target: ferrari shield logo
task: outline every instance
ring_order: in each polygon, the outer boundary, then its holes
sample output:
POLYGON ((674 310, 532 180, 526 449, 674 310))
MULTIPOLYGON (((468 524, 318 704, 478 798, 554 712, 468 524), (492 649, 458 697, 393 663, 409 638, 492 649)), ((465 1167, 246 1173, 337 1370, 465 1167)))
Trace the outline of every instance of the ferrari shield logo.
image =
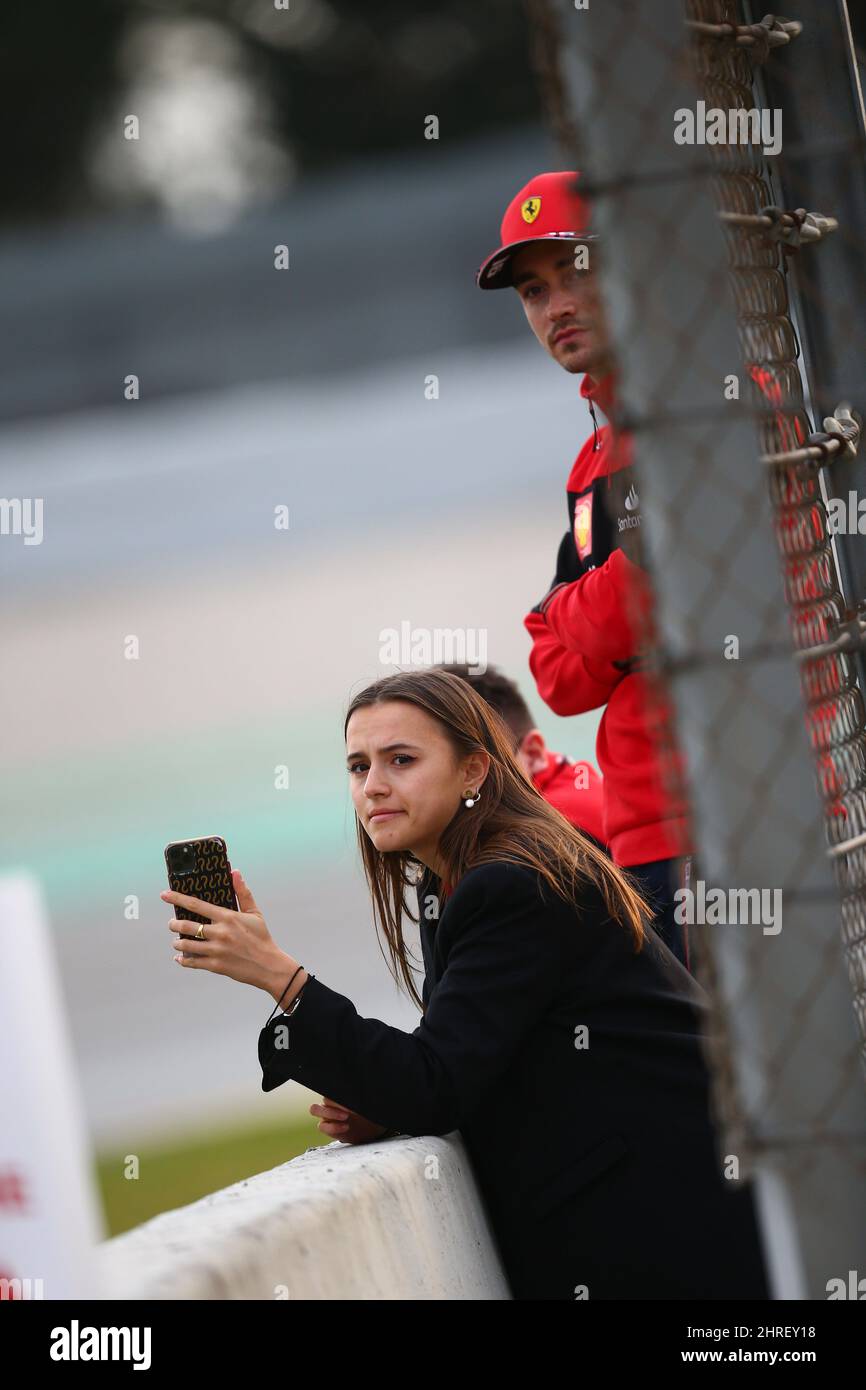
POLYGON ((540 211, 541 203, 541 198, 537 196, 533 196, 526 199, 521 206, 521 214, 524 221, 531 224, 535 221, 540 211))
POLYGON ((577 551, 581 560, 586 559, 592 548, 592 494, 591 492, 577 500, 574 515, 574 538, 577 551))

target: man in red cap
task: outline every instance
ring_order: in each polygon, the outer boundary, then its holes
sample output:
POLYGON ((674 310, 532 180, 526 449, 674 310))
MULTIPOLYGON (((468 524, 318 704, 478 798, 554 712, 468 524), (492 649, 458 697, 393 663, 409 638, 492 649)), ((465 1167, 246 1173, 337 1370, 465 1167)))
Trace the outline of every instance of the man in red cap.
POLYGON ((667 945, 688 969, 686 929, 675 920, 675 890, 685 884, 689 866, 685 808, 673 793, 667 767, 663 773, 656 729, 666 730, 668 713, 645 675, 636 668, 641 629, 651 614, 651 597, 636 543, 641 522, 639 491, 632 473, 630 438, 596 422, 596 404, 609 418, 613 411, 617 378, 596 275, 598 236, 590 231, 589 205, 579 192, 579 174, 566 171, 539 174, 518 192, 506 210, 501 227, 502 245, 481 265, 476 281, 483 290, 510 286, 518 292, 530 327, 545 350, 570 374, 583 374, 580 390, 593 416, 594 434, 581 448, 567 481, 568 529, 559 547, 555 576, 546 595, 523 620, 533 642, 530 666, 542 699, 558 714, 566 717, 604 706, 597 739, 597 760, 603 775, 603 835, 616 862, 631 872, 656 911, 655 926, 667 945))

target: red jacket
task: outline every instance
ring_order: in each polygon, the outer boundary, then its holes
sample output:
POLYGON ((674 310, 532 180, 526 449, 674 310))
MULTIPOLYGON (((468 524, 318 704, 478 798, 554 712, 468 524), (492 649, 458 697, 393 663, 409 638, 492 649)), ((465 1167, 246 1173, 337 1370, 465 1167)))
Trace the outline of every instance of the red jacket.
MULTIPOLYGON (((609 425, 603 425, 582 447, 567 482, 569 527, 559 547, 556 572, 548 593, 523 620, 534 642, 529 661, 541 698, 562 717, 605 706, 598 732, 597 759, 603 778, 603 839, 617 863, 628 867, 689 852, 684 803, 672 794, 669 773, 678 776, 676 757, 662 769, 655 729, 670 739, 669 710, 661 703, 656 686, 644 675, 630 668, 639 644, 638 636, 651 615, 651 593, 646 574, 626 553, 641 521, 639 498, 632 473, 630 437, 624 434, 614 438, 609 425)), ((585 375, 580 394, 610 414, 615 383, 610 375, 597 382, 585 375)))
POLYGON ((546 767, 532 777, 533 783, 546 800, 577 828, 592 836, 604 846, 605 842, 603 824, 603 782, 597 771, 587 762, 571 762, 565 755, 548 751, 546 767))

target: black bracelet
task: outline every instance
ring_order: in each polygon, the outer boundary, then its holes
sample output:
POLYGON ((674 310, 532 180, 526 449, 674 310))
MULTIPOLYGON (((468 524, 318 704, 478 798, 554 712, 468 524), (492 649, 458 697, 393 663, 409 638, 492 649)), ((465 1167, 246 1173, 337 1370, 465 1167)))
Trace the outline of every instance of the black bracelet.
MULTIPOLYGON (((304 967, 300 964, 293 974, 284 990, 281 994, 268 1019, 265 1026, 267 1026, 280 1006, 283 998, 290 987, 295 977, 304 967)), ((306 980, 299 991, 294 1003, 296 1004, 300 998, 308 981, 306 980)))

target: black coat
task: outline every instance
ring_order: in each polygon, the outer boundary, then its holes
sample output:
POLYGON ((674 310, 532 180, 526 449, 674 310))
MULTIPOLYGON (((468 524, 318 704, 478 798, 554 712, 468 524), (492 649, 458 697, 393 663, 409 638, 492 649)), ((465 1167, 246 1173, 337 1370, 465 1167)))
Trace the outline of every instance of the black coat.
POLYGON ((638 954, 626 929, 611 922, 595 889, 586 889, 579 914, 544 885, 533 870, 503 862, 472 868, 459 882, 436 922, 421 920, 426 966, 423 1021, 413 1034, 358 1015, 351 1001, 312 976, 293 1015, 277 1014, 259 1038, 265 1092, 291 1078, 374 1121, 409 1135, 442 1135, 458 1129, 467 1146, 516 1299, 759 1299, 768 1297, 750 1189, 724 1179, 709 1110, 709 1080, 699 1040, 707 1009, 703 990, 651 931, 638 954))

